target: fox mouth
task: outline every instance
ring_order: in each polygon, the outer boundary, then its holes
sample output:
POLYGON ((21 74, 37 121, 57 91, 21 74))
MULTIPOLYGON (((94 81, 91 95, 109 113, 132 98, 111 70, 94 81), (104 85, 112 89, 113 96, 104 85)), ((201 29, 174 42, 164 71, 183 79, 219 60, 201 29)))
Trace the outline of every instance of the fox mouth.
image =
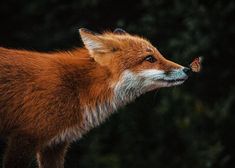
POLYGON ((188 77, 184 77, 186 78, 172 79, 165 79, 159 80, 164 83, 165 83, 165 87, 167 87, 179 85, 183 83, 184 83, 185 79, 186 81, 188 77))
POLYGON ((168 80, 170 79, 166 80, 164 79, 160 81, 171 83, 182 82, 184 82, 187 78, 188 77, 179 79, 174 79, 168 80))

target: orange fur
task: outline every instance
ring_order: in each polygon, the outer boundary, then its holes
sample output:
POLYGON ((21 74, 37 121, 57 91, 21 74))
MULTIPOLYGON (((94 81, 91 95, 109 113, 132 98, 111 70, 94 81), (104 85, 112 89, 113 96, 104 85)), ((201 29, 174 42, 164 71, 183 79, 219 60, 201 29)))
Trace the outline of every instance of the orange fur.
POLYGON ((116 34, 108 32, 101 35, 95 35, 83 30, 79 30, 86 48, 78 49, 66 52, 58 52, 44 53, 29 51, 0 48, 0 135, 9 139, 4 161, 5 168, 26 167, 30 161, 31 157, 37 153, 39 163, 39 167, 44 168, 63 167, 63 160, 68 144, 72 141, 78 139, 91 128, 94 127, 104 120, 110 113, 123 104, 122 102, 112 102, 115 98, 115 94, 113 86, 119 82, 123 72, 127 69, 134 73, 140 72, 144 69, 159 69, 166 72, 183 67, 167 60, 145 39, 127 34, 116 34), (153 64, 143 61, 146 55, 152 55, 157 58, 157 63, 153 64), (102 109, 98 108, 104 108, 107 114, 103 114, 102 109), (92 112, 94 109, 100 112, 92 112), (91 44, 88 42, 95 42, 91 44))

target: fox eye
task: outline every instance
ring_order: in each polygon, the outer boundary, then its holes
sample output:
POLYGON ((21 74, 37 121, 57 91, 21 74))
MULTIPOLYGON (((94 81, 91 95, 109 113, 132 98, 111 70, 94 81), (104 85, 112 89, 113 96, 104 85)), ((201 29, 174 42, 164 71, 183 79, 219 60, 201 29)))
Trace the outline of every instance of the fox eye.
POLYGON ((144 60, 149 62, 152 63, 156 62, 157 61, 155 57, 151 55, 147 55, 149 56, 146 56, 144 60))

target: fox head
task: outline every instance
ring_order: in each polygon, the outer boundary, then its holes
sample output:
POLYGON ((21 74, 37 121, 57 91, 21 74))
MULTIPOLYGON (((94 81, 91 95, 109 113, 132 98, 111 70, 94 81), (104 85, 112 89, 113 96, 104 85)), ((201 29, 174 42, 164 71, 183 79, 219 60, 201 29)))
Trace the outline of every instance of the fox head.
POLYGON ((100 34, 95 33, 83 28, 79 29, 81 38, 91 57, 101 66, 108 68, 112 75, 111 84, 115 91, 117 95, 123 99, 127 94, 129 98, 136 97, 148 91, 154 90, 160 88, 173 86, 181 84, 188 78, 188 74, 190 69, 168 60, 164 58, 158 50, 147 40, 141 37, 135 35, 131 35, 123 30, 121 29, 117 29, 113 32, 107 32, 100 34))

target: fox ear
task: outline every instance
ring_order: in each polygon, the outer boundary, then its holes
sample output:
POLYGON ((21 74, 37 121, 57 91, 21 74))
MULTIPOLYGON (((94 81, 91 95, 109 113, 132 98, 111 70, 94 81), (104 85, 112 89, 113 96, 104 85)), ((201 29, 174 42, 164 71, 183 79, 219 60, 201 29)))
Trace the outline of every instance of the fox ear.
POLYGON ((88 50, 90 54, 91 57, 98 63, 103 66, 106 66, 110 64, 112 57, 108 53, 112 52, 114 49, 111 44, 111 41, 107 40, 109 39, 106 39, 100 34, 95 33, 84 28, 79 29, 79 30, 81 38, 85 46, 88 50))
POLYGON ((89 51, 91 54, 95 52, 105 52, 106 48, 102 38, 101 38, 100 34, 93 32, 85 28, 80 28, 79 31, 81 38, 85 46, 89 51))
POLYGON ((127 34, 127 32, 120 28, 116 28, 113 32, 115 34, 120 34, 118 35, 127 34))

